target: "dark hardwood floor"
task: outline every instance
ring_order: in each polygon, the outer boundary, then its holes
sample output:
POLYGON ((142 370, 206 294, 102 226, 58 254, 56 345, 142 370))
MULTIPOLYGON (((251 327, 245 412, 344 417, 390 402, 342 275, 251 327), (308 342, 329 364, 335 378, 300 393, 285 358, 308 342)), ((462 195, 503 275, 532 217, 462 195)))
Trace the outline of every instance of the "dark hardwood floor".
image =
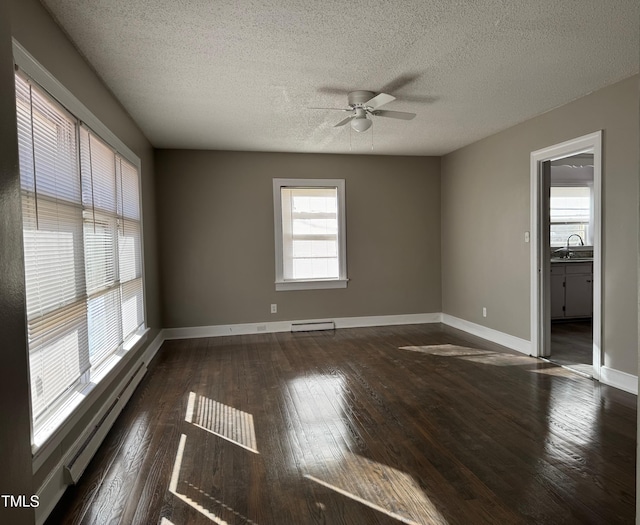
POLYGON ((349 524, 610 524, 635 522, 636 396, 605 386, 557 366, 492 345, 439 324, 340 330, 335 332, 267 334, 165 342, 151 368, 77 485, 69 489, 47 523, 52 524, 257 524, 264 525, 349 524))
POLYGON ((593 331, 591 318, 582 320, 551 322, 551 355, 548 359, 557 364, 569 367, 587 375, 591 376, 593 372, 592 366, 593 360, 593 331))

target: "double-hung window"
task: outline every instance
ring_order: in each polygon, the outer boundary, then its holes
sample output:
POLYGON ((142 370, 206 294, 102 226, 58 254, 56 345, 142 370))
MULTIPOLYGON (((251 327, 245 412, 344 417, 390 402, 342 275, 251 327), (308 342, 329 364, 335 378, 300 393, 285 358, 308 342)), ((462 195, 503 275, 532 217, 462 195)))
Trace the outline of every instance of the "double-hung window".
POLYGON ((345 288, 347 283, 346 265, 345 188, 344 179, 273 179, 275 236, 276 246, 276 290, 314 289, 323 288, 345 288))
POLYGON ((15 77, 22 205, 32 422, 35 444, 40 445, 61 422, 61 414, 68 414, 97 379, 140 337, 145 325, 142 273, 142 247, 138 167, 83 124, 34 82, 18 71, 15 77))

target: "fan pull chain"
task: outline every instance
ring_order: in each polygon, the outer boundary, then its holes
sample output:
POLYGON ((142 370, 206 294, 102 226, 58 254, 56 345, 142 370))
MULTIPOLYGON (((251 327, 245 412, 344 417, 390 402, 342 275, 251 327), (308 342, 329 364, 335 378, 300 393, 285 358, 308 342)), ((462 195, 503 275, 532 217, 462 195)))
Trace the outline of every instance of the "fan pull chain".
POLYGON ((371 149, 372 153, 374 149, 374 141, 373 139, 374 127, 372 124, 371 129, 371 149))

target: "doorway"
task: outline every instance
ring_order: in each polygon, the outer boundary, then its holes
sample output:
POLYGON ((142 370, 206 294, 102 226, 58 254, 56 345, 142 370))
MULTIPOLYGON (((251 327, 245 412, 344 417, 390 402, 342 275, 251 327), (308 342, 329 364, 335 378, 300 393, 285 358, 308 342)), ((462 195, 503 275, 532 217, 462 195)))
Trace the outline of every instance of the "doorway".
POLYGON ((531 156, 531 327, 532 355, 546 358, 595 378, 600 379, 601 352, 601 136, 598 132, 533 152, 531 156))
POLYGON ((593 372, 593 338, 592 334, 593 298, 593 240, 594 226, 593 203, 594 164, 593 153, 588 152, 550 161, 550 186, 543 191, 549 192, 549 208, 540 211, 549 214, 549 241, 551 253, 550 284, 551 317, 550 330, 550 353, 547 357, 550 361, 591 377, 593 372))

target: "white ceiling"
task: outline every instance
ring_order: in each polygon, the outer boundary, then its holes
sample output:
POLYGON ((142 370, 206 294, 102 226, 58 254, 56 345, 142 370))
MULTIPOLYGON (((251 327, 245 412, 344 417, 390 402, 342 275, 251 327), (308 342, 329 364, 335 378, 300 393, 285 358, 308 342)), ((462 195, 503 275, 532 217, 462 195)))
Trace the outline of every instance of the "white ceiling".
POLYGON ((639 72, 640 4, 637 0, 349 0, 61 0, 41 0, 157 148, 170 148, 339 153, 370 153, 372 140, 375 154, 441 155, 639 72), (398 98, 383 109, 414 112, 419 115, 410 122, 377 117, 371 133, 355 134, 349 127, 332 127, 346 115, 341 112, 309 110, 308 106, 345 107, 347 92, 358 89, 390 93, 398 98))

